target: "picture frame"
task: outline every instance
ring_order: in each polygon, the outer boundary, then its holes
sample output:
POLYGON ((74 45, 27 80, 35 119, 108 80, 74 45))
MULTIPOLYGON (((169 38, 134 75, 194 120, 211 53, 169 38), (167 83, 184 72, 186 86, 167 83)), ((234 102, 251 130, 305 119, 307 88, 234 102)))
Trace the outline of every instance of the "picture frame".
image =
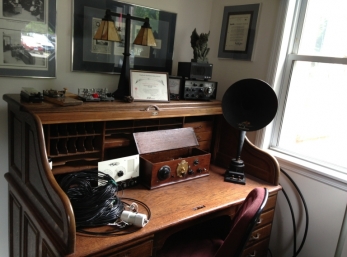
POLYGON ((169 96, 168 73, 164 72, 156 72, 137 70, 130 70, 130 89, 131 95, 135 101, 143 101, 164 102, 169 102, 169 96))
POLYGON ((173 76, 169 76, 169 80, 168 82, 169 84, 170 100, 180 100, 182 92, 183 78, 181 77, 173 76))
POLYGON ((260 4, 247 4, 249 5, 228 6, 224 7, 223 19, 222 24, 221 31, 218 54, 218 58, 229 58, 239 60, 251 60, 253 52, 255 39, 257 22, 260 8, 260 4))
POLYGON ((177 14, 156 9, 113 0, 100 0, 96 1, 86 0, 73 0, 73 11, 72 54, 72 63, 71 67, 72 71, 92 72, 112 74, 120 74, 123 62, 124 42, 111 42, 99 40, 94 40, 93 36, 96 31, 101 20, 105 15, 106 8, 123 15, 123 17, 112 17, 122 39, 124 39, 125 24, 125 15, 130 13, 133 16, 144 18, 148 17, 155 37, 157 46, 153 47, 147 46, 136 46, 132 44, 138 31, 143 24, 143 22, 131 20, 130 51, 130 69, 139 70, 144 70, 171 73, 173 63, 173 52, 175 33, 177 14))
POLYGON ((19 1, 0 0, 0 32, 0 43, 2 51, 0 51, 0 76, 27 77, 56 78, 56 0, 25 0, 19 1))

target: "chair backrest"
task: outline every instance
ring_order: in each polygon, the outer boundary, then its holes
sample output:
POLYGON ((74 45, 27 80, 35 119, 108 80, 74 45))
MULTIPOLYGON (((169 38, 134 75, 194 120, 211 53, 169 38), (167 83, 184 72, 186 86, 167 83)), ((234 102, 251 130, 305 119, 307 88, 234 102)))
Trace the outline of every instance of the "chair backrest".
POLYGON ((219 249, 215 255, 215 257, 239 257, 244 249, 256 223, 267 201, 268 197, 268 190, 265 188, 257 187, 250 192, 247 196, 245 200, 241 205, 237 211, 235 215, 231 229, 228 235, 219 249))

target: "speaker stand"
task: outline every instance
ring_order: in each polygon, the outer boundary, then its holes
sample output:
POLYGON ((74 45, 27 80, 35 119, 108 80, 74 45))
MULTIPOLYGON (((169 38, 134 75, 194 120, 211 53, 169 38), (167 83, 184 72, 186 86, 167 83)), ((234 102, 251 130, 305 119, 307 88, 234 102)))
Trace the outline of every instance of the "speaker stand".
POLYGON ((246 131, 240 131, 238 146, 237 151, 237 157, 231 160, 229 167, 226 171, 224 177, 224 181, 234 183, 246 185, 245 179, 246 179, 244 172, 244 163, 241 159, 241 153, 246 133, 246 131))

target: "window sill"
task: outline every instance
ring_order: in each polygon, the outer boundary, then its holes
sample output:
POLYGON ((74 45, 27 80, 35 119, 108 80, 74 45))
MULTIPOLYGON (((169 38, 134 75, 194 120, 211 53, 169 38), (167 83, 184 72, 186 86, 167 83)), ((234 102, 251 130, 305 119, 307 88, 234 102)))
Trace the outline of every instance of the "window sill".
POLYGON ((347 191, 347 174, 342 173, 338 171, 305 161, 298 158, 281 153, 277 151, 271 150, 266 150, 276 158, 279 163, 280 167, 284 169, 284 170, 288 170, 316 180, 334 187, 347 191))

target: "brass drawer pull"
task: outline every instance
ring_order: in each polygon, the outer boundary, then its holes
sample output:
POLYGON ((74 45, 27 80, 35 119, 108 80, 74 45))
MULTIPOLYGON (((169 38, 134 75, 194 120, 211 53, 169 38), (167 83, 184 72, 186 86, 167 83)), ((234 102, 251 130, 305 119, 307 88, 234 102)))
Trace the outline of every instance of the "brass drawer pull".
POLYGON ((257 222, 256 221, 256 225, 258 225, 262 223, 262 219, 259 218, 257 222))
POLYGON ((252 239, 250 240, 259 240, 260 236, 260 234, 258 233, 250 238, 252 239))
POLYGON ((253 253, 248 254, 248 257, 255 257, 257 252, 254 250, 253 253))

